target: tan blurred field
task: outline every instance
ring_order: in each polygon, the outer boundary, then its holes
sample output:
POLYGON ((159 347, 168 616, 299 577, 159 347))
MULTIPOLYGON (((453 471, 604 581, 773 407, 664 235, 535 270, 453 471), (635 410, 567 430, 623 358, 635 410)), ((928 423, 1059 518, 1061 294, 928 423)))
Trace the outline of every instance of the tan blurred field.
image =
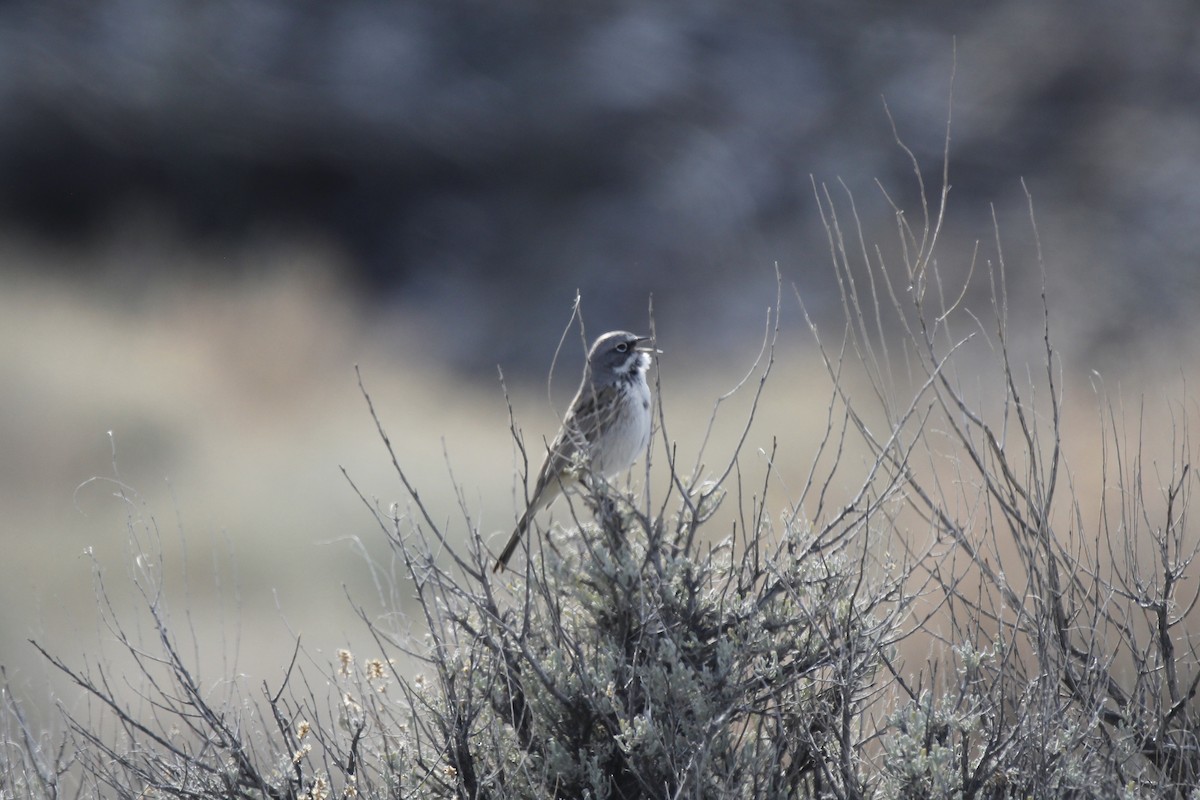
MULTIPOLYGON (((339 471, 343 467, 365 493, 385 507, 404 498, 355 382, 357 363, 399 457, 431 512, 459 536, 469 535, 448 474, 451 466, 471 518, 494 547, 517 515, 516 459, 503 395, 494 373, 463 377, 441 367, 435 353, 403 345, 407 337, 427 342, 429 320, 381 319, 366 313, 336 284, 328 255, 298 249, 245 255, 262 263, 251 277, 212 286, 168 280, 120 293, 102 258, 92 285, 59 276, 47 253, 11 246, 3 257, 23 269, 6 277, 0 298, 1 446, 0 660, 37 719, 51 690, 71 706, 75 695, 25 641, 33 637, 70 664, 84 666, 112 649, 114 634, 100 620, 93 566, 98 567, 119 616, 138 620, 131 578, 159 548, 173 626, 196 632, 199 675, 208 684, 241 673, 255 686, 280 682, 298 635, 319 664, 341 646, 363 653, 372 645, 352 603, 375 615, 390 611, 366 562, 390 569, 385 537, 339 471), (159 541, 130 541, 146 523, 158 532, 159 541)), ((786 295, 778 361, 741 462, 747 493, 762 485, 767 453, 777 444, 779 476, 772 502, 779 511, 805 481, 811 454, 825 429, 830 390, 795 301, 786 295)), ((1099 464, 1093 370, 1103 371, 1106 388, 1135 406, 1142 392, 1153 410, 1182 399, 1179 388, 1197 373, 1195 348, 1124 364, 1071 364, 1082 348, 1067 349, 1064 362, 1071 458, 1084 498, 1099 464)), ((715 399, 740 381, 757 354, 753 344, 727 363, 701 364, 702 353, 677 349, 661 357, 662 394, 669 434, 686 466, 693 463, 715 399)), ((534 459, 557 423, 543 383, 510 386, 515 412, 534 459)), ((706 461, 713 470, 740 433, 752 396, 748 390, 722 406, 706 461)), ((1172 424, 1197 421, 1190 403, 1173 419, 1159 411, 1147 415, 1149 452, 1162 454, 1172 424)), ((557 375, 554 394, 561 404, 574 388, 575 373, 557 375)), ((1032 326, 1018 351, 1036 359, 1039 331, 1032 326)), ((745 319, 748 343, 761 331, 766 316, 745 319)), ((861 454, 846 455, 846 492, 861 454)), ((1059 320, 1070 343, 1070 320, 1059 320)), ((1133 352, 1154 353, 1152 342, 1133 352)))

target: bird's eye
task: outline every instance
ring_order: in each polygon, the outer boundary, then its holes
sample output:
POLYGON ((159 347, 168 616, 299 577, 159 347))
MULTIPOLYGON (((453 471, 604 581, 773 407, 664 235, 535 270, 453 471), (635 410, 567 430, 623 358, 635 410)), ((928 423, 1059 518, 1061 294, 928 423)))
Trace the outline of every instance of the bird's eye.
POLYGON ((615 350, 619 353, 624 353, 628 352, 629 348, 629 344, 623 342, 616 345, 615 350))

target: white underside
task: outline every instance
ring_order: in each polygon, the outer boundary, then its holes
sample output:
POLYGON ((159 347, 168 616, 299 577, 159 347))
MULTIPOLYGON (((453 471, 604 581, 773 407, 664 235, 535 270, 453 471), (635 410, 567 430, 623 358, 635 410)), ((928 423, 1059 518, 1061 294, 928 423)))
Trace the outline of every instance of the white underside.
POLYGON ((601 439, 593 444, 591 450, 592 457, 591 468, 596 474, 608 479, 629 468, 646 450, 649 441, 651 425, 650 390, 644 378, 632 383, 630 390, 624 393, 625 401, 628 405, 617 414, 614 423, 601 439))

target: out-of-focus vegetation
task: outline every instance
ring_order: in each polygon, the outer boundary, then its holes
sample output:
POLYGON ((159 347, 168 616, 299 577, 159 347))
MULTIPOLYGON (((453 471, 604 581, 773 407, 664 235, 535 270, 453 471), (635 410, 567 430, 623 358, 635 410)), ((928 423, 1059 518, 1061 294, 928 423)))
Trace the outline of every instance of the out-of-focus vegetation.
MULTIPOLYGON (((1090 4, 1086 15, 1070 4, 1017 0, 988 4, 757 3, 752 11, 735 2, 602 4, 432 2, 301 4, 280 0, 194 4, 178 0, 106 0, 81 6, 13 2, 0 9, 0 222, 60 246, 87 248, 124 234, 126 250, 111 297, 139 293, 158 276, 187 272, 206 281, 244 274, 252 265, 227 255, 229 241, 317 240, 338 254, 337 276, 384 307, 428 319, 452 363, 486 370, 498 362, 540 373, 543 353, 529 350, 556 335, 560 310, 581 287, 595 315, 625 321, 655 290, 664 331, 717 331, 741 341, 746 312, 769 302, 771 292, 744 278, 777 263, 812 292, 830 290, 808 175, 898 186, 909 169, 891 149, 879 99, 885 96, 904 136, 925 164, 938 159, 955 43, 955 219, 972 232, 986 225, 990 202, 1004 210, 1020 204, 1022 176, 1038 199, 1043 231, 1055 245, 1064 305, 1090 346, 1124 345, 1132 332, 1150 327, 1166 337, 1194 305, 1200 209, 1200 107, 1193 101, 1200 70, 1195 39, 1200 10, 1188 0, 1090 4), (167 230, 212 258, 145 258, 137 251, 146 227, 167 230)), ((864 224, 871 235, 890 225, 888 209, 862 193, 864 224)), ((89 259, 56 258, 60 274, 76 277, 95 268, 89 259)))

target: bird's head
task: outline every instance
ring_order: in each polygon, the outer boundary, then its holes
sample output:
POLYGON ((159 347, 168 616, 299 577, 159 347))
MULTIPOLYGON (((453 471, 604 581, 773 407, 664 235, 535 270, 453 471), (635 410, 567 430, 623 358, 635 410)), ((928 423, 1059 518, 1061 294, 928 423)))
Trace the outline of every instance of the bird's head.
POLYGON ((652 345, 650 337, 640 336, 623 331, 613 331, 605 334, 598 338, 592 347, 588 357, 588 367, 594 377, 601 378, 610 376, 615 378, 634 376, 647 370, 650 363, 650 353, 657 352, 652 345))

